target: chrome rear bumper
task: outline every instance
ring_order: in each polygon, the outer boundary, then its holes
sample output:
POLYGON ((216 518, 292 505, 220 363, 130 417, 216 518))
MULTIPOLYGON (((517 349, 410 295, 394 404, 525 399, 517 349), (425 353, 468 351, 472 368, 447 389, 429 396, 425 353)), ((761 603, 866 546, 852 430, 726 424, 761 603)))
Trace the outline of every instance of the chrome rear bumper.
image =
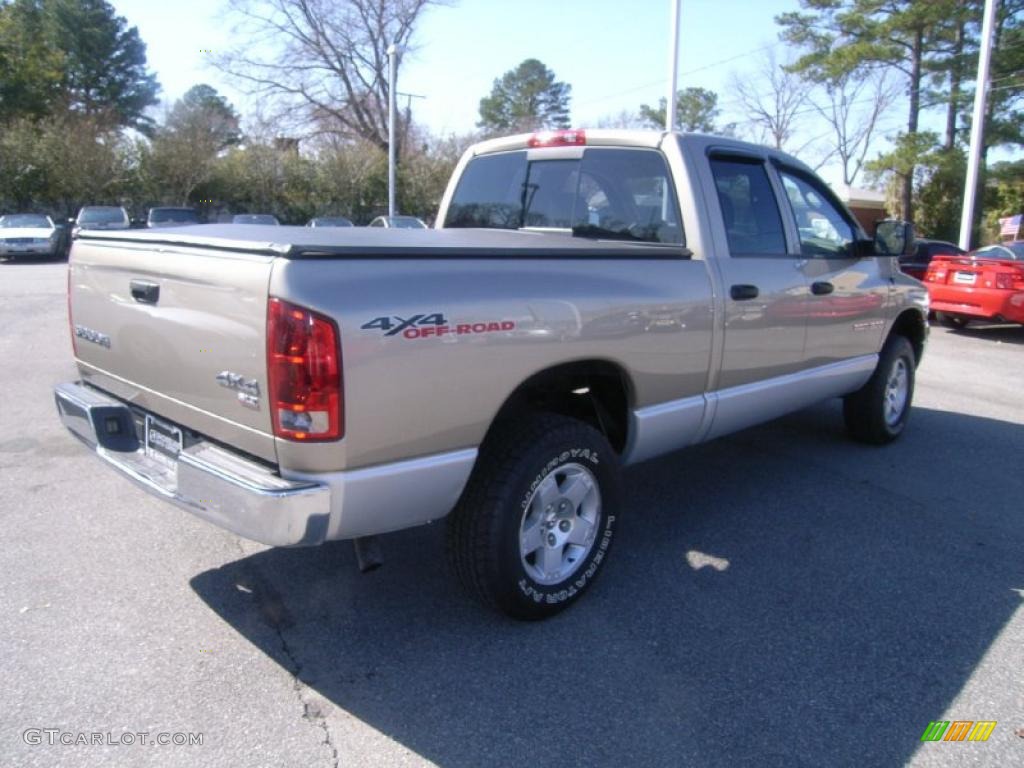
POLYGON ((305 480, 285 480, 263 464, 203 440, 184 448, 172 464, 149 456, 138 437, 135 416, 129 406, 81 383, 65 383, 55 387, 55 400, 60 417, 65 426, 107 463, 148 491, 208 521, 249 539, 275 546, 314 545, 326 541, 331 512, 331 491, 327 485, 305 480))

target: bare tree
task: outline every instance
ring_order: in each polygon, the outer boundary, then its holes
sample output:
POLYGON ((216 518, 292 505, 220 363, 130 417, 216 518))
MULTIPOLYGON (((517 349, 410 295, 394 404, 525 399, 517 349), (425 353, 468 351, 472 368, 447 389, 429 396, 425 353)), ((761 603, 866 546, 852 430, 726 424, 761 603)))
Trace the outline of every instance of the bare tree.
POLYGON ((617 113, 603 116, 597 119, 595 123, 595 128, 606 129, 642 129, 649 128, 649 122, 637 112, 624 109, 617 113))
POLYGON ((382 149, 387 149, 388 81, 388 47, 396 45, 398 68, 409 49, 416 21, 428 6, 445 4, 443 0, 227 0, 227 8, 237 22, 233 37, 246 42, 216 58, 215 63, 222 71, 242 81, 250 94, 274 98, 283 106, 280 113, 314 128, 314 132, 327 132, 364 140, 382 149))
POLYGON ((843 172, 843 180, 846 185, 852 185, 863 167, 873 140, 877 135, 880 124, 899 92, 899 88, 888 79, 883 69, 866 75, 852 73, 842 74, 823 84, 821 97, 812 101, 813 110, 823 118, 832 130, 832 146, 843 172))
POLYGON ((797 119, 808 101, 811 85, 799 75, 789 71, 789 62, 782 64, 777 62, 774 48, 767 48, 761 58, 753 75, 734 73, 730 79, 730 87, 739 106, 747 115, 747 124, 754 128, 757 140, 771 145, 778 149, 785 149, 797 131, 797 119))

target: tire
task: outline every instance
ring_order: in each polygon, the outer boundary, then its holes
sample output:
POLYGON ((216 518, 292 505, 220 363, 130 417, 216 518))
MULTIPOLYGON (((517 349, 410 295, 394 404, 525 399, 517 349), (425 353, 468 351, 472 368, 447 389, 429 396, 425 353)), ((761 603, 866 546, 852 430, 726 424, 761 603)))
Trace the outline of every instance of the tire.
POLYGON ((465 589, 483 603, 519 620, 538 620, 553 616, 575 602, 589 587, 605 562, 616 529, 620 491, 618 458, 603 435, 585 423, 559 415, 540 413, 495 429, 482 449, 477 466, 458 504, 448 518, 448 554, 456 574, 465 589))
POLYGON ((891 335, 884 345, 876 368, 870 379, 861 389, 845 398, 843 412, 847 430, 854 439, 868 444, 883 445, 896 440, 904 430, 911 410, 915 379, 915 355, 910 343, 904 336, 891 335))
POLYGON ((936 318, 943 327, 954 329, 962 329, 968 326, 970 319, 964 316, 942 312, 936 312, 936 318))

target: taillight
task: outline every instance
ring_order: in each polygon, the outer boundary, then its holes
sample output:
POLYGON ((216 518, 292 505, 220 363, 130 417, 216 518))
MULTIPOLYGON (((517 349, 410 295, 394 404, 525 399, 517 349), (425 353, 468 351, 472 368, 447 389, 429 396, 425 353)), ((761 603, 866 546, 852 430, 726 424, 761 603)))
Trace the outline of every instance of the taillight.
POLYGON ((586 135, 584 130, 558 130, 536 133, 528 139, 527 146, 531 148, 558 147, 563 146, 582 146, 586 145, 586 135))
POLYGON ((1024 289, 1024 270, 1015 270, 1011 272, 1000 272, 995 275, 995 288, 1007 290, 1017 290, 1024 289))
POLYGON ((67 271, 67 309, 69 332, 71 340, 73 352, 73 356, 77 358, 77 349, 76 338, 72 316, 71 301, 71 265, 69 260, 67 271))
POLYGON ((268 390, 274 434, 278 437, 299 441, 323 441, 340 439, 344 433, 342 373, 338 330, 332 319, 272 297, 268 306, 267 339, 268 390))

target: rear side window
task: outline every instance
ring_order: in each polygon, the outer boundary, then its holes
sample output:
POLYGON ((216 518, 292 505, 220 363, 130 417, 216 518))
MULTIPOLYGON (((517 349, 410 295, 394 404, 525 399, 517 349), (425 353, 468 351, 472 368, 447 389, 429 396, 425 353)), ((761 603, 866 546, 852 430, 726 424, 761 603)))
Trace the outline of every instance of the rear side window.
POLYGON ((638 149, 587 148, 580 159, 527 160, 527 152, 521 151, 482 156, 471 161, 463 172, 448 211, 444 227, 475 227, 509 229, 532 228, 570 229, 577 236, 659 243, 683 244, 683 236, 673 184, 661 152, 638 149))
POLYGON ((755 160, 750 161, 738 159, 712 158, 711 166, 730 252, 733 256, 787 256, 787 248, 779 208, 763 162, 755 160))

